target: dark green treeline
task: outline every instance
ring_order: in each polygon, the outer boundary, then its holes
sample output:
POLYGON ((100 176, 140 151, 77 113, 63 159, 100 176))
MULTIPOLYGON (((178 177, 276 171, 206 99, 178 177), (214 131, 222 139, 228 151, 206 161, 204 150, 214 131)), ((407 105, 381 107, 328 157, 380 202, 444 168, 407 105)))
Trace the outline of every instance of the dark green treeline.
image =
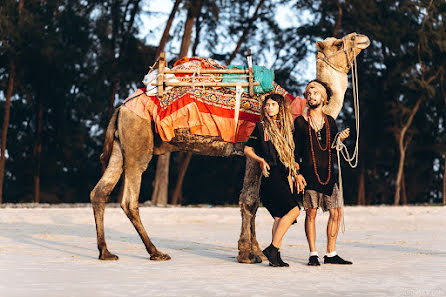
MULTIPOLYGON (((249 33, 244 37, 234 62, 243 63, 246 49, 252 48, 258 63, 272 58, 277 81, 293 94, 302 96, 303 79, 299 76, 306 71, 301 61, 316 50, 315 41, 330 36, 341 37, 351 32, 365 34, 371 39, 371 46, 358 57, 361 132, 360 137, 360 162, 356 170, 343 165, 345 200, 347 204, 441 203, 443 199, 446 146, 445 120, 446 88, 445 77, 446 53, 446 3, 442 1, 373 1, 363 0, 341 1, 263 1, 258 17, 252 24, 248 21, 259 1, 223 1, 204 1, 193 33, 190 53, 211 57, 222 63, 229 59, 246 27, 249 33), (285 9, 302 24, 297 27, 284 26, 288 20, 276 21, 277 9, 285 9), (395 200, 396 185, 401 185, 399 201, 395 200), (413 112, 413 121, 406 126, 413 112), (403 152, 404 156, 402 170, 400 165, 403 152)), ((141 80, 154 60, 157 47, 149 45, 139 34, 141 26, 150 26, 150 22, 142 23, 141 16, 148 16, 149 20, 158 17, 157 13, 144 8, 145 1, 129 0, 93 1, 68 0, 28 1, 4 0, 0 7, 0 121, 2 125, 7 114, 8 88, 11 92, 2 202, 44 202, 89 202, 89 193, 102 174, 99 160, 106 125, 113 110, 131 91, 141 86, 141 80)), ((183 204, 236 204, 243 181, 244 158, 218 158, 194 156, 188 169, 183 188, 183 204)), ((183 1, 166 47, 169 57, 173 59, 177 53, 174 44, 180 41, 188 1, 183 1)), ((338 119, 339 128, 354 127, 351 89, 347 89, 344 108, 338 119)), ((150 199, 156 161, 156 157, 144 174, 140 202, 150 199)), ((175 186, 176 172, 172 169, 170 187, 175 186)), ((170 168, 177 168, 178 159, 174 154, 170 168)), ((351 151, 354 145, 351 140, 348 144, 351 151)), ((116 201, 116 192, 111 199, 116 201)))

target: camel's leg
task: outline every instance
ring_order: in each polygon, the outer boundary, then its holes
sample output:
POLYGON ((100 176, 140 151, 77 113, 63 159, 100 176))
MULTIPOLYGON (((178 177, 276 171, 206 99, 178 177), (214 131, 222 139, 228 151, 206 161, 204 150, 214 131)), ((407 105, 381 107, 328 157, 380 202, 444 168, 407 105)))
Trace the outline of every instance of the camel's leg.
POLYGON ((108 251, 104 235, 104 217, 105 205, 110 194, 121 176, 123 163, 122 152, 119 144, 117 141, 113 141, 112 153, 109 160, 106 170, 98 183, 90 194, 90 198, 93 208, 96 226, 97 237, 97 241, 99 252, 99 259, 104 260, 117 260, 119 257, 113 254, 108 251))
POLYGON ((140 215, 138 205, 138 201, 139 193, 140 189, 141 177, 142 172, 138 170, 126 169, 124 173, 124 187, 122 199, 121 206, 123 210, 131 222, 138 233, 146 248, 151 257, 149 258, 152 260, 169 260, 171 257, 158 251, 148 236, 140 218, 140 215))
POLYGON ((142 172, 146 170, 148 164, 152 158, 153 148, 153 133, 149 122, 140 118, 132 112, 126 109, 122 108, 118 126, 119 134, 124 155, 124 179, 121 204, 123 210, 137 231, 147 250, 151 256, 150 260, 170 260, 169 256, 158 251, 148 236, 140 218, 138 203, 139 198, 142 172))
POLYGON ((261 256, 263 256, 257 242, 255 235, 255 215, 259 205, 260 168, 256 162, 248 158, 247 159, 243 188, 240 195, 239 202, 241 210, 242 222, 240 238, 238 242, 239 254, 237 258, 238 262, 243 263, 259 263, 262 261, 261 256))
POLYGON ((263 260, 267 260, 259 246, 256 236, 255 220, 257 211, 259 206, 259 200, 257 200, 251 212, 251 250, 253 254, 259 257, 263 260))

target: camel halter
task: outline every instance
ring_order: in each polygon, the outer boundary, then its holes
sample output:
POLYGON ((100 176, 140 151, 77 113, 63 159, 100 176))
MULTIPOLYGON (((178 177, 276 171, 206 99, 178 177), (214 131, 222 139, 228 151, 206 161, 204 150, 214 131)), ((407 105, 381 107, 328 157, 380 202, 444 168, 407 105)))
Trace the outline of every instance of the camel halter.
POLYGON ((345 36, 343 39, 343 48, 329 56, 325 56, 325 53, 323 58, 318 58, 326 63, 335 70, 342 73, 345 73, 330 62, 328 59, 340 53, 345 53, 347 58, 349 68, 353 69, 352 70, 352 89, 354 106, 355 120, 356 138, 355 147, 353 153, 351 157, 346 146, 344 144, 340 139, 340 132, 336 134, 332 146, 333 149, 336 149, 337 153, 338 164, 339 172, 339 193, 341 198, 342 220, 342 232, 345 232, 344 212, 343 205, 344 207, 343 191, 342 174, 341 169, 340 154, 342 154, 343 158, 349 164, 351 168, 356 168, 358 164, 359 152, 359 136, 360 132, 359 117, 359 103, 358 86, 357 65, 355 49, 355 38, 353 38, 353 48, 352 46, 353 57, 351 61, 349 57, 348 51, 345 47, 345 36))
MULTIPOLYGON (((332 64, 329 60, 330 58, 339 54, 340 53, 345 53, 347 58, 348 66, 350 69, 352 66, 352 62, 349 57, 348 51, 345 46, 345 37, 343 37, 342 40, 343 40, 343 44, 342 49, 339 50, 332 54, 328 56, 324 55, 326 54, 322 52, 322 54, 325 56, 322 58, 316 58, 323 61, 326 63, 335 70, 342 73, 346 73, 341 69, 332 64)), ((355 39, 353 39, 353 46, 352 50, 354 54, 356 52, 354 52, 355 44, 355 39)), ((355 54, 352 60, 356 60, 355 54)), ((357 35, 356 33, 355 37, 357 35)))

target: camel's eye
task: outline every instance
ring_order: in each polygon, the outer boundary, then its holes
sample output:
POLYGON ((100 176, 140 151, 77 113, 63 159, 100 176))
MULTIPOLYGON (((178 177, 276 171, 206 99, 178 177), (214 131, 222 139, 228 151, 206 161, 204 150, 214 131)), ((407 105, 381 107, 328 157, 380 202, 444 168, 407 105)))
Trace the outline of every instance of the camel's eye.
POLYGON ((337 42, 336 41, 335 45, 337 48, 341 48, 343 46, 343 42, 341 41, 337 42))

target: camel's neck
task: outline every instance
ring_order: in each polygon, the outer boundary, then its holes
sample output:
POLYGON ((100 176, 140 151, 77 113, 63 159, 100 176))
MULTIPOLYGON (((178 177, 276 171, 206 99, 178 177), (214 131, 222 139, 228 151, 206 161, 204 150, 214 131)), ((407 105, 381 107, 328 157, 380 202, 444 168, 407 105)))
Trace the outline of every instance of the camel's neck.
POLYGON ((317 60, 316 65, 316 75, 317 79, 327 84, 327 86, 332 90, 332 95, 328 105, 324 107, 324 112, 329 115, 336 119, 343 105, 344 100, 344 96, 347 88, 348 82, 347 73, 341 73, 337 71, 321 60, 317 60))

